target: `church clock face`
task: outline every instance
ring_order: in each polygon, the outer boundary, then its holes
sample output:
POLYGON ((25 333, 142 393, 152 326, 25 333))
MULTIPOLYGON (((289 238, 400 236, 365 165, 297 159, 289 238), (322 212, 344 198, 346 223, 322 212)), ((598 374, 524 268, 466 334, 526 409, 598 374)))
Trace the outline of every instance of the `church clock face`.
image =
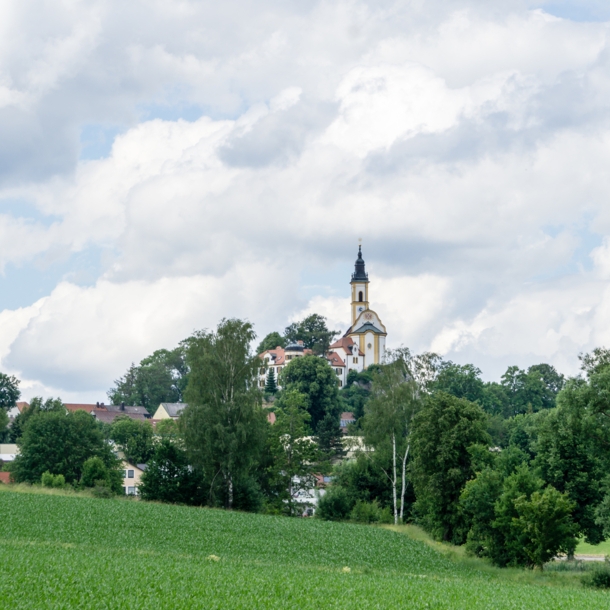
POLYGON ((362 313, 364 310, 365 309, 364 306, 358 306, 357 309, 358 314, 362 313))

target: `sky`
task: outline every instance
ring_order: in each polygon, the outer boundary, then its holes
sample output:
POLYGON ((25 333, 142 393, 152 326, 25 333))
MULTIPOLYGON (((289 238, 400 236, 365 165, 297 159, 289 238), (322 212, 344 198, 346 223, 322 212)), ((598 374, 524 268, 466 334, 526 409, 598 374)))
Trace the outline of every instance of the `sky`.
POLYGON ((388 346, 435 352, 455 362, 476 364, 486 380, 498 380, 507 367, 548 362, 567 375, 579 374, 578 354, 610 343, 610 3, 597 0, 534 2, 523 0, 228 1, 8 0, 0 5, 0 371, 19 377, 23 396, 59 396, 69 402, 103 401, 114 380, 155 349, 172 348, 197 329, 213 329, 222 318, 237 317, 252 321, 259 338, 315 311, 326 316, 332 329, 345 331, 349 324, 349 281, 360 238, 370 278, 370 302, 388 328, 388 346))

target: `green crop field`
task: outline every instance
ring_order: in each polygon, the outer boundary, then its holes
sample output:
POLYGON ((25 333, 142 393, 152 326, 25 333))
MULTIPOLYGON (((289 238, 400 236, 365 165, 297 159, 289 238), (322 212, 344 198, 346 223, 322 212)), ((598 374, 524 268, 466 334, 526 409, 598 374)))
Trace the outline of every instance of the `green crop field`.
POLYGON ((115 608, 152 610, 159 608, 359 608, 447 608, 453 609, 528 608, 608 608, 610 594, 581 588, 576 579, 560 581, 557 573, 549 584, 512 581, 499 570, 477 568, 475 563, 456 560, 403 533, 376 527, 329 523, 311 519, 293 519, 119 500, 103 500, 74 496, 20 493, 3 488, 0 492, 0 608, 30 608, 115 608))

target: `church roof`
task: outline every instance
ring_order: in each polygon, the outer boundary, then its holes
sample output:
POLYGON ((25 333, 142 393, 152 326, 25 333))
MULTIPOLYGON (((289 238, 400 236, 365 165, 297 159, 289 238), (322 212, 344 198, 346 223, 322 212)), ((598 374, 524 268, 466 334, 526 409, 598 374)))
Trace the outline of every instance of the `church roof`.
POLYGON ((367 322, 355 330, 348 331, 352 334, 363 334, 370 331, 376 334, 386 335, 386 333, 382 330, 378 329, 376 326, 369 322, 367 322))
MULTIPOLYGON (((354 341, 346 334, 341 338, 336 341, 331 345, 329 349, 338 349, 342 348, 347 354, 351 353, 354 355, 364 356, 364 352, 363 354, 356 345, 354 341)), ((346 332, 350 332, 351 328, 346 332)))
POLYGON ((356 281, 368 283, 368 275, 365 271, 365 263, 362 257, 361 246, 359 246, 358 256, 355 265, 355 270, 352 276, 352 282, 356 281))

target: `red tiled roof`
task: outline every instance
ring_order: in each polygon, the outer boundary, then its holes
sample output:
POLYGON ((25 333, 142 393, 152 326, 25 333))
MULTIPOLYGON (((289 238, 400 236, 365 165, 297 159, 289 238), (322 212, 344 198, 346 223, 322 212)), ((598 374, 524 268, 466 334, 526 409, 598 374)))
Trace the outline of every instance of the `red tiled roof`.
MULTIPOLYGON (((344 336, 331 345, 329 349, 334 349, 343 348, 346 353, 352 353, 352 348, 355 344, 351 337, 344 336)), ((357 354, 353 354, 355 355, 364 356, 364 353, 359 350, 361 349, 357 348, 357 354)))
POLYGON ((81 410, 90 413, 95 409, 100 408, 104 409, 104 407, 100 407, 95 404, 90 404, 68 403, 63 403, 67 410, 72 412, 81 410))
POLYGON ((344 361, 341 358, 336 352, 329 352, 326 357, 331 366, 338 367, 344 367, 345 365, 344 361))
POLYGON ((9 472, 0 472, 0 482, 6 484, 8 484, 13 481, 11 481, 11 473, 9 472))
MULTIPOLYGON (((269 364, 274 366, 283 365, 286 363, 286 357, 284 348, 279 346, 274 349, 265 351, 258 355, 264 361, 267 354, 272 356, 270 359, 269 364)), ((313 353, 311 349, 306 348, 302 351, 303 355, 309 355, 313 353)))
POLYGON ((355 418, 352 412, 342 412, 340 418, 342 420, 351 421, 355 421, 355 418))
POLYGON ((17 402, 16 405, 20 413, 24 411, 24 409, 30 408, 29 407, 29 403, 25 402, 17 402))

